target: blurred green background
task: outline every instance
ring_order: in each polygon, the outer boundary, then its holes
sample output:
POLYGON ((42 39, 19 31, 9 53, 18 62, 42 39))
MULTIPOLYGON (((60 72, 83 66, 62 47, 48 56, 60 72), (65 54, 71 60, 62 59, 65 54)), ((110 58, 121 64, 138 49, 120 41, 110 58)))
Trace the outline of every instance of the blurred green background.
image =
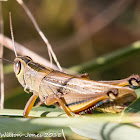
MULTIPOLYGON (((57 57, 62 67, 67 68, 84 63, 86 63, 99 57, 127 47, 136 41, 140 40, 140 0, 72 0, 24 0, 24 1, 34 16, 38 24, 50 42, 57 57)), ((9 0, 6 2, 2 2, 2 6, 4 22, 4 35, 11 38, 9 24, 9 13, 11 10, 15 41, 23 45, 47 59, 49 59, 46 46, 36 31, 32 23, 21 6, 14 0, 9 0)), ((133 74, 140 74, 140 66, 139 62, 140 56, 139 52, 125 59, 121 60, 113 65, 107 65, 106 67, 100 68, 96 70, 94 69, 90 71, 82 71, 81 73, 89 72, 90 76, 90 79, 99 80, 107 80, 120 79, 125 78, 133 74)), ((16 78, 14 73, 4 74, 5 80, 4 82, 5 86, 5 108, 16 109, 23 109, 25 105, 31 94, 26 94, 21 86, 18 82, 16 78)), ((15 57, 14 53, 6 48, 4 48, 4 58, 6 58, 13 61, 15 57)), ((4 66, 7 66, 8 62, 4 62, 4 66)), ((76 139, 83 139, 81 137, 79 138, 76 134, 76 139)), ((73 135, 72 137, 67 139, 75 139, 73 135)))
MULTIPOLYGON (((139 16, 140 10, 140 1, 138 0, 71 0, 23 0, 31 11, 37 21, 38 24, 50 42, 59 61, 62 67, 68 68, 77 65, 87 62, 105 54, 109 54, 119 49, 124 48, 128 46, 132 43, 140 39, 140 20, 139 16)), ((10 0, 6 2, 2 2, 2 6, 4 22, 4 34, 11 38, 9 26, 9 13, 11 10, 15 41, 23 45, 42 56, 49 59, 45 43, 42 40, 36 31, 33 25, 23 9, 15 0, 10 0)), ((124 60, 118 62, 120 63, 96 70, 90 71, 90 78, 96 80, 109 80, 125 78, 133 74, 139 74, 140 70, 140 66, 139 61, 140 57, 139 53, 138 53, 124 60)), ((23 89, 18 82, 13 72, 5 75, 5 95, 6 99, 5 106, 7 108, 19 108, 23 109, 26 102, 30 95, 24 94, 23 89)), ((15 59, 14 53, 6 48, 4 48, 4 58, 11 60, 15 59)), ((4 66, 8 63, 4 62, 4 66)), ((86 70, 81 73, 87 72, 86 70)))

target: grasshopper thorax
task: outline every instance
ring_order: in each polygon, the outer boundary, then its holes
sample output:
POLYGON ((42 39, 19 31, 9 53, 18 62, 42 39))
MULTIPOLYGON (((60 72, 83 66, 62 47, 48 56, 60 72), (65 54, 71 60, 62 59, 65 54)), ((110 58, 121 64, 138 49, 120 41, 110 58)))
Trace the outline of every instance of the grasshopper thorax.
POLYGON ((31 61, 33 60, 29 57, 27 56, 19 56, 15 58, 14 63, 14 71, 17 78, 21 85, 24 86, 25 84, 24 77, 24 73, 26 65, 31 61))

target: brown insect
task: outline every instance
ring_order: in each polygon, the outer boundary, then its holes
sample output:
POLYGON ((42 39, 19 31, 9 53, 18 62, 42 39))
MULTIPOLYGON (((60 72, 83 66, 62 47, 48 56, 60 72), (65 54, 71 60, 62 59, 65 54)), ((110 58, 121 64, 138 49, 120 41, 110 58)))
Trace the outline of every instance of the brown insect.
MULTIPOLYGON (((33 94, 28 101, 25 107, 24 112, 24 116, 27 117, 35 102, 38 97, 40 98, 41 102, 47 105, 51 105, 57 103, 58 103, 61 108, 65 111, 68 116, 72 116, 72 113, 79 114, 90 113, 94 110, 99 110, 105 112, 109 112, 113 113, 120 112, 138 97, 133 89, 140 86, 140 76, 134 75, 122 80, 110 81, 98 81, 89 80, 88 74, 84 74, 76 76, 70 75, 39 64, 33 61, 30 57, 26 56, 17 56, 16 49, 13 44, 15 51, 16 57, 14 61, 14 71, 17 78, 20 83, 24 88, 24 92, 33 92, 33 94)), ((12 32, 12 26, 11 28, 11 34, 12 32)), ((12 36, 13 38, 13 33, 12 36)))
POLYGON ((140 78, 138 75, 134 75, 122 80, 112 81, 101 81, 97 82, 89 79, 87 74, 80 75, 76 76, 71 75, 58 71, 52 69, 39 64, 33 61, 30 57, 26 56, 17 56, 14 61, 14 70, 17 78, 20 83, 24 88, 25 92, 28 90, 33 93, 33 94, 28 101, 25 107, 24 112, 24 116, 28 117, 28 115, 36 100, 39 97, 41 101, 47 105, 51 105, 57 102, 64 111, 65 111, 68 116, 72 116, 71 112, 72 113, 80 114, 89 113, 93 110, 99 110, 105 112, 109 112, 113 113, 120 112, 138 97, 133 89, 133 88, 138 87, 140 83, 140 78))

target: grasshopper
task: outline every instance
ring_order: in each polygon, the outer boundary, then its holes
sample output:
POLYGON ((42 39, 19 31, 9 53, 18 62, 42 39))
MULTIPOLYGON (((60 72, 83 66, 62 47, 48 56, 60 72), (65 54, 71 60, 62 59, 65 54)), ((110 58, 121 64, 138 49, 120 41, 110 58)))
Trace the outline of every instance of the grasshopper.
MULTIPOLYGON (((84 74, 76 76, 71 75, 60 71, 54 70, 53 69, 39 64, 35 62, 28 56, 17 56, 16 49, 13 42, 16 57, 14 61, 14 71, 17 78, 20 84, 24 87, 24 91, 28 93, 28 91, 33 93, 33 94, 28 101, 24 109, 24 117, 28 117, 29 113, 38 97, 40 98, 41 102, 47 105, 57 104, 65 111, 68 116, 72 116, 72 113, 77 114, 91 113, 93 109, 105 112, 117 113, 122 111, 132 102, 137 98, 134 88, 140 87, 140 75, 135 75, 131 76, 125 79, 113 81, 96 81, 90 80, 88 74, 84 74)), ((11 27, 11 33, 13 37, 12 31, 11 27)))
POLYGON ((41 101, 47 105, 51 105, 57 103, 58 103, 61 108, 65 111, 68 116, 72 116, 72 113, 78 114, 91 113, 92 110, 99 110, 99 111, 115 113, 123 111, 125 107, 126 107, 138 97, 133 89, 140 85, 140 75, 135 75, 131 76, 125 79, 113 81, 101 81, 97 82, 97 81, 90 80, 87 74, 80 75, 76 76, 70 75, 39 64, 33 61, 30 57, 26 56, 17 56, 14 61, 14 71, 17 78, 20 83, 24 88, 25 92, 33 92, 33 94, 28 101, 24 109, 24 116, 27 117, 35 102, 38 97, 39 97, 41 101))

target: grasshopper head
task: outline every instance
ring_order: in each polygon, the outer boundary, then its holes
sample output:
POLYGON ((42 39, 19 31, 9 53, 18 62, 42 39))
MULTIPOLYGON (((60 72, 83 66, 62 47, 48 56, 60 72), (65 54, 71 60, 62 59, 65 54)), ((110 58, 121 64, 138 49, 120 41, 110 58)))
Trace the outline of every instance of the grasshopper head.
POLYGON ((17 78, 20 83, 23 87, 25 86, 24 75, 25 68, 27 64, 31 61, 33 60, 29 57, 27 56, 19 56, 15 58, 14 63, 14 71, 17 78))

